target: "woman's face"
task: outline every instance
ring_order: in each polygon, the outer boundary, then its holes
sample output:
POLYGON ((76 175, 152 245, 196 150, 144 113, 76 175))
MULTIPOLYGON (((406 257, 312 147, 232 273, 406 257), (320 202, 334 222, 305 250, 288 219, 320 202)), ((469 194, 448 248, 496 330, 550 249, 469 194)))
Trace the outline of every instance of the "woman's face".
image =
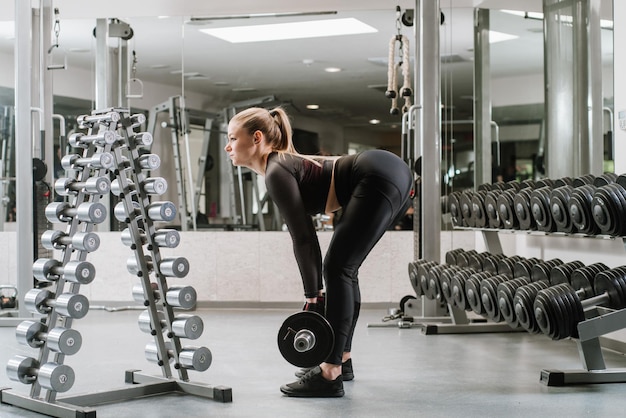
POLYGON ((254 136, 241 128, 240 124, 234 122, 230 122, 228 128, 228 141, 224 149, 228 154, 234 166, 250 166, 253 157, 255 153, 255 149, 254 136))

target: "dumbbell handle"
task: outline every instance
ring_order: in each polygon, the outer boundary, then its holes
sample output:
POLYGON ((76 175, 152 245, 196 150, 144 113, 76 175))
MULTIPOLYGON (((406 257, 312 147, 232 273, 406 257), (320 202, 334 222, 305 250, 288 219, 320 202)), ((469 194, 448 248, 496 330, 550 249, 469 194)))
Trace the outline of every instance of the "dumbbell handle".
POLYGON ((314 348, 316 343, 316 337, 314 333, 309 330, 303 329, 297 332, 294 337, 294 349, 298 352, 302 353, 310 350, 314 348))
POLYGON ((92 177, 84 181, 79 181, 69 178, 60 178, 55 181, 54 187, 56 192, 61 195, 65 195, 69 192, 79 192, 84 189, 85 193, 90 194, 106 194, 110 191, 111 185, 110 181, 107 177, 101 176, 103 177, 92 177))
POLYGON ((596 295, 586 299, 581 299, 580 301, 583 308, 584 309, 601 305, 610 301, 609 292, 605 292, 599 295, 596 295))
POLYGON ((116 112, 109 112, 105 114, 89 115, 82 115, 77 117, 77 122, 80 124, 107 122, 116 122, 120 120, 120 114, 116 112))

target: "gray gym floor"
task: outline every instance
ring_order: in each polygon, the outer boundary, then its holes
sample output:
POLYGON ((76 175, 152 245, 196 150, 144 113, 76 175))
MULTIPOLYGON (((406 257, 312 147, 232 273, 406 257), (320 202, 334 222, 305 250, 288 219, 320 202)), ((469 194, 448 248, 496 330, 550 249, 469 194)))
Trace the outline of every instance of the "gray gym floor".
MULTIPOLYGON (((282 359, 276 346, 276 333, 283 319, 295 311, 287 309, 202 309, 195 312, 204 319, 205 329, 201 338, 190 343, 209 347, 213 354, 213 364, 205 373, 190 372, 190 381, 233 387, 233 403, 220 403, 195 397, 171 394, 96 407, 98 417, 168 417, 365 417, 613 417, 624 416, 626 409, 626 384, 603 384, 560 387, 547 387, 539 383, 541 369, 582 369, 576 343, 570 340, 553 341, 542 335, 531 335, 524 332, 493 334, 425 335, 418 329, 368 328, 367 323, 379 323, 387 311, 379 309, 363 310, 355 338, 353 357, 356 380, 344 384, 346 397, 330 399, 300 399, 284 397, 279 390, 280 385, 293 380, 295 368, 282 359)), ((140 368, 144 374, 160 375, 160 368, 144 360, 143 347, 152 338, 138 329, 137 322, 138 311, 108 312, 94 309, 84 318, 73 323, 83 336, 83 345, 79 353, 64 360, 76 373, 76 383, 70 391, 59 397, 124 387, 124 371, 140 368)), ((15 354, 36 355, 36 350, 17 344, 13 328, 1 327, 0 332, 0 387, 11 387, 13 392, 28 394, 30 386, 8 380, 4 370, 7 360, 15 354)), ((37 417, 41 415, 8 405, 0 405, 0 417, 37 417)), ((626 357, 607 350, 604 355, 608 368, 626 368, 626 357)))

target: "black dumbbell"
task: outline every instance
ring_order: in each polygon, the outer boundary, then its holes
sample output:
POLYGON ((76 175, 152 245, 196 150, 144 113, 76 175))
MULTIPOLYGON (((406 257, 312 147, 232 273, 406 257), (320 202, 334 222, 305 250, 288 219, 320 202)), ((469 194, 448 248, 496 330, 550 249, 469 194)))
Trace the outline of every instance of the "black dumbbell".
POLYGON ((470 276, 467 280, 465 284, 465 296, 468 303, 472 311, 479 315, 486 315, 486 310, 482 303, 481 292, 481 283, 485 280, 493 276, 492 274, 485 272, 480 272, 470 276))
POLYGON ((478 254, 476 250, 468 250, 457 254, 456 261, 456 265, 460 266, 465 268, 465 267, 469 268, 470 266, 470 258, 478 254))
POLYGON ((496 272, 498 274, 507 274, 511 276, 514 276, 515 265, 518 261, 523 260, 523 257, 516 255, 507 257, 498 260, 496 272))
POLYGON ((499 194, 496 201, 499 217, 505 229, 519 229, 519 225, 517 217, 515 214, 514 203, 513 199, 516 193, 514 189, 508 189, 499 194))
POLYGON ((553 222, 550 205, 550 199, 551 187, 545 187, 535 189, 531 192, 530 205, 530 210, 539 231, 548 232, 552 232, 556 231, 556 224, 553 222))
POLYGON ((445 257, 445 263, 448 264, 453 264, 458 265, 457 260, 457 256, 465 252, 465 250, 461 248, 457 248, 457 249, 450 250, 446 252, 445 257))
POLYGON ((46 363, 40 367, 39 362, 33 358, 20 355, 16 355, 9 360, 6 368, 7 374, 10 380, 17 381, 27 384, 38 382, 40 386, 48 390, 59 392, 66 392, 73 386, 75 379, 75 374, 72 368, 69 366, 52 362, 46 363))
POLYGON ((54 250, 58 250, 65 249, 69 246, 77 250, 89 252, 94 252, 99 248, 100 242, 98 234, 91 232, 75 232, 72 236, 68 236, 65 232, 58 230, 46 230, 41 237, 42 246, 47 249, 54 250))
POLYGON ((473 272, 468 268, 459 271, 452 277, 451 282, 451 297, 453 301, 453 305, 459 309, 468 311, 472 310, 466 295, 466 287, 468 283, 473 276, 481 272, 473 272))
POLYGON ((472 197, 474 194, 474 192, 469 190, 462 193, 459 197, 460 209, 463 220, 463 225, 470 227, 475 227, 475 219, 473 215, 472 208, 472 197))
POLYGON ((519 287, 524 286, 532 282, 526 277, 520 277, 502 282, 497 286, 496 295, 499 311, 503 319, 513 328, 519 327, 519 321, 515 312, 514 301, 515 293, 519 287))
POLYGON ((593 185, 595 179, 595 175, 591 174, 587 174, 582 176, 573 179, 572 186, 575 188, 579 187, 583 185, 593 185))
POLYGON ((593 219, 600 230, 600 234, 606 234, 612 236, 621 236, 626 235, 626 226, 623 220, 626 215, 626 190, 620 185, 616 183, 611 183, 606 185, 596 188, 591 202, 591 211, 593 219))
MULTIPOLYGON (((201 372, 207 370, 210 366, 212 362, 212 352, 206 347, 187 346, 182 348, 178 355, 178 362, 173 366, 177 369, 181 368, 189 370, 193 370, 201 372)), ((164 361, 159 354, 157 344, 153 342, 149 342, 145 347, 146 360, 156 363, 160 366, 164 365, 164 361)), ((165 342, 166 350, 165 354, 170 362, 174 361, 175 357, 175 351, 169 342, 165 342)))
POLYGON ((550 207, 552 218, 556 226, 556 232, 571 233, 577 231, 572 221, 569 212, 569 199, 574 189, 575 188, 569 185, 566 185, 553 189, 550 194, 550 207))
POLYGON ((618 268, 601 272, 595 276, 594 293, 589 294, 585 288, 577 289, 567 284, 560 284, 543 290, 538 293, 534 303, 534 310, 535 318, 542 332, 555 340, 571 337, 578 338, 577 324, 585 319, 585 310, 598 306, 604 306, 614 309, 622 309, 626 307, 626 267, 618 267, 618 268))
POLYGON ((54 296, 48 289, 30 289, 24 296, 24 303, 26 308, 31 312, 36 313, 47 314, 54 308, 60 315, 75 319, 83 318, 88 313, 89 307, 89 301, 84 295, 69 293, 63 293, 54 298, 54 296))
POLYGON ((80 333, 74 329, 62 327, 55 327, 48 331, 48 327, 40 321, 26 320, 19 323, 15 330, 17 341, 21 344, 35 348, 39 348, 45 344, 51 351, 67 355, 71 355, 75 354, 79 351, 82 344, 82 338, 80 333))
POLYGON ((499 214, 497 207, 497 198, 501 191, 502 190, 491 190, 487 192, 484 198, 485 212, 487 219, 488 227, 495 229, 502 229, 503 225, 500 219, 499 214))
POLYGON ((482 271, 488 272, 494 274, 498 274, 498 262, 508 257, 506 255, 499 253, 501 254, 492 254, 485 258, 482 262, 482 271))
POLYGON ((99 152, 87 157, 82 157, 78 154, 69 154, 62 157, 61 162, 62 167, 66 170, 76 170, 85 168, 104 169, 112 168, 115 162, 113 155, 109 152, 99 152))
POLYGON ((579 233, 590 235, 594 235, 598 233, 599 229, 594 219, 591 208, 591 205, 596 187, 592 185, 582 185, 573 190, 569 200, 569 214, 573 225, 579 233))
POLYGON ((426 277, 420 277, 422 290, 423 294, 427 299, 433 300, 437 299, 439 282, 442 271, 452 268, 460 269, 461 267, 454 265, 440 264, 430 268, 426 277))
POLYGON ((532 188, 527 187, 517 192, 513 197, 513 202, 514 212, 519 224, 520 230, 536 230, 537 226, 534 218, 531 212, 530 199, 532 192, 532 188))
POLYGON ((304 368, 318 365, 324 361, 331 353, 334 343, 334 333, 330 325, 326 319, 316 312, 302 311, 291 315, 284 321, 279 330, 277 338, 278 347, 281 354, 288 362, 295 366, 304 368))
POLYGON ((464 226, 463 223, 463 219, 461 211, 460 201, 459 200, 461 193, 457 191, 452 193, 448 195, 448 212, 450 215, 452 224, 456 227, 460 227, 464 226))
MULTIPOLYGON (((178 231, 173 229, 159 229, 153 236, 153 241, 158 247, 175 248, 180 244, 180 235, 178 231)), ((131 246, 135 243, 130 230, 131 229, 127 228, 121 232, 121 240, 124 245, 131 246)), ((145 245, 148 240, 144 230, 140 229, 139 232, 139 240, 141 245, 145 245)))
POLYGON ((478 272, 470 268, 462 268, 458 267, 455 269, 448 269, 442 272, 440 277, 440 281, 438 293, 441 297, 441 301, 450 305, 454 305, 454 298, 452 293, 453 289, 453 285, 452 282, 455 275, 459 274, 463 274, 468 275, 478 272))
POLYGON ((532 266, 530 272, 530 277, 529 277, 531 281, 537 281, 544 280, 549 281, 552 270, 557 267, 564 264, 563 261, 557 258, 548 260, 542 261, 532 266))
POLYGON ((91 177, 84 181, 78 181, 72 178, 60 178, 55 181, 54 187, 56 194, 63 196, 69 196, 81 192, 92 195, 101 195, 108 194, 111 189, 111 183, 108 177, 102 176, 97 177, 91 177))
MULTIPOLYGON (((168 331, 168 338, 176 337, 191 339, 197 339, 203 334, 203 321, 198 315, 178 314, 172 322, 171 330, 168 331)), ((139 315, 138 322, 139 328, 145 332, 154 335, 156 334, 151 322, 150 312, 146 310, 139 315)), ((169 327, 162 311, 158 311, 159 321, 160 326, 164 331, 169 327)))
POLYGON ((595 278, 601 272, 609 270, 609 267, 602 263, 594 263, 575 270, 571 273, 570 281, 568 283, 577 290, 581 289, 588 295, 594 294, 593 293, 595 278))
POLYGON ((561 283, 571 283, 571 276, 574 271, 585 266, 581 261, 576 260, 555 267, 551 270, 548 279, 551 285, 555 285, 561 283))
POLYGON ((95 278, 95 268, 92 263, 86 261, 72 260, 64 265, 56 259, 38 258, 33 265, 33 274, 36 279, 42 281, 55 281, 62 277, 69 282, 83 284, 90 284, 95 278))
POLYGON ((516 289, 513 301, 514 312, 520 326, 530 333, 537 334, 541 332, 534 315, 533 304, 537 294, 539 291, 550 287, 549 282, 543 281, 538 281, 521 286, 516 289))
POLYGON ((602 175, 594 177, 593 184, 596 187, 601 187, 610 184, 615 183, 619 176, 615 173, 603 173, 602 175))
POLYGON ((513 279, 509 275, 499 274, 501 275, 496 275, 486 278, 480 282, 480 297, 482 306, 488 318, 495 322, 502 322, 504 318, 501 312, 498 297, 498 286, 513 279))
POLYGON ((451 291, 450 287, 450 282, 455 273, 463 269, 468 269, 453 265, 446 265, 446 267, 440 271, 429 275, 431 282, 429 286, 430 295, 426 295, 427 298, 446 303, 448 299, 443 294, 444 291, 450 293, 451 291), (434 290, 432 287, 434 284, 434 290))
POLYGON ((423 291, 421 285, 421 279, 420 275, 428 276, 427 275, 428 270, 438 264, 437 262, 433 261, 419 260, 414 262, 410 262, 408 266, 409 274, 409 279, 412 287, 415 292, 417 297, 423 296, 423 291))
MULTIPOLYGON (((531 271, 534 265, 543 262, 540 259, 533 257, 529 258, 522 258, 514 262, 513 265, 512 277, 514 278, 523 277, 527 277, 532 279, 531 275, 531 271)), ((508 272, 505 273, 508 274, 508 272)))
POLYGON ((68 140, 71 147, 78 148, 88 148, 93 144, 101 146, 110 145, 116 142, 120 137, 113 131, 106 130, 98 133, 94 135, 89 135, 82 133, 75 133, 71 135, 68 140))
POLYGON ((485 197, 488 191, 483 191, 479 190, 471 196, 472 214, 473 222, 475 227, 479 228, 483 228, 488 227, 488 220, 486 212, 485 201, 485 197))
POLYGON ((97 224, 101 223, 106 219, 107 213, 106 208, 101 202, 85 202, 81 203, 76 207, 72 207, 68 202, 52 202, 45 207, 45 216, 51 223, 66 222, 71 222, 72 218, 76 218, 82 222, 97 224))

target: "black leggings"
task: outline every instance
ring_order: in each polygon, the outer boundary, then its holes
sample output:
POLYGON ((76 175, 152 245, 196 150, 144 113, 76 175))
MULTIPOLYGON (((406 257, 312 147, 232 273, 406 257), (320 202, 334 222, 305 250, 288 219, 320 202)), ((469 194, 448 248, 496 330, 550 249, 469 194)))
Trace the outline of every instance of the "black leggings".
POLYGON ((327 359, 328 363, 339 365, 342 361, 342 353, 351 351, 352 339, 359 314, 361 301, 358 277, 358 271, 366 257, 400 213, 407 208, 407 203, 412 183, 412 176, 407 165, 395 155, 382 151, 366 151, 357 157, 353 165, 352 173, 358 173, 359 178, 352 178, 353 186, 348 202, 344 204, 341 218, 335 227, 334 232, 325 257, 323 273, 326 284, 326 316, 335 333, 335 341, 332 353, 327 359))

